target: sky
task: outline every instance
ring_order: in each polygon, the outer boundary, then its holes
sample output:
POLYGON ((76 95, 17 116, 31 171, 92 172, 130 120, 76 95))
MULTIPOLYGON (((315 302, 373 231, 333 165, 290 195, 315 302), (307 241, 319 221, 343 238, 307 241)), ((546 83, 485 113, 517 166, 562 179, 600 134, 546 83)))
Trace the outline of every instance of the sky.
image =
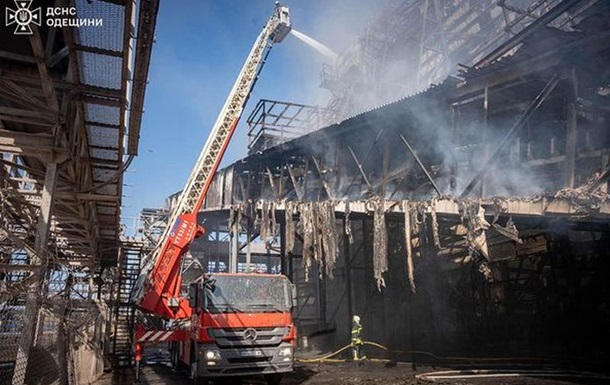
MULTIPOLYGON (((141 208, 162 208, 166 197, 182 189, 237 76, 252 46, 274 8, 274 0, 188 0, 178 1, 163 0, 161 4, 157 20, 156 41, 153 48, 139 144, 139 153, 124 176, 122 221, 128 228, 133 227, 141 208)), ((321 67, 330 60, 289 34, 284 41, 274 46, 245 109, 241 121, 222 161, 221 168, 246 156, 248 140, 246 119, 256 103, 263 98, 324 106, 330 95, 329 91, 319 88, 321 67)), ((297 30, 318 40, 337 53, 344 51, 365 28, 367 21, 372 19, 383 2, 374 0, 289 0, 284 3, 290 7, 292 25, 297 30)))

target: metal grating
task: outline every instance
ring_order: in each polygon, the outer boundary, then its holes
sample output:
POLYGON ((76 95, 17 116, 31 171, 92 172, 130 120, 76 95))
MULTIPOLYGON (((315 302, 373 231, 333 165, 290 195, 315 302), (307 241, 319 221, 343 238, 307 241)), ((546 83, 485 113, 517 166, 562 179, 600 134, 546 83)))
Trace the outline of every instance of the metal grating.
POLYGON ((98 205, 98 213, 104 215, 114 215, 116 212, 116 207, 98 205))
POLYGON ((95 159, 106 160, 113 160, 118 161, 118 153, 116 150, 112 150, 102 149, 91 148, 90 151, 91 158, 95 159))
POLYGON ((93 168, 92 171, 93 179, 98 182, 103 181, 107 181, 116 175, 117 170, 110 170, 103 168, 93 168))
POLYGON ((90 122, 94 122, 113 125, 118 125, 120 121, 120 112, 119 108, 88 103, 85 106, 85 119, 90 122))
POLYGON ((96 192, 103 195, 117 195, 118 193, 117 185, 115 184, 110 184, 105 186, 104 186, 97 189, 96 192))
POLYGON ((84 84, 113 89, 121 89, 122 58, 104 55, 88 52, 79 51, 79 60, 83 69, 82 74, 82 81, 84 84))
POLYGON ((89 138, 90 145, 96 146, 109 147, 116 147, 119 142, 119 130, 114 128, 91 125, 87 125, 87 130, 89 138))
POLYGON ((123 51, 123 40, 124 18, 125 9, 124 6, 96 0, 94 4, 86 0, 76 0, 77 18, 94 19, 102 18, 103 22, 102 26, 92 27, 81 27, 78 29, 79 33, 80 44, 91 47, 96 47, 108 50, 119 51, 123 51))

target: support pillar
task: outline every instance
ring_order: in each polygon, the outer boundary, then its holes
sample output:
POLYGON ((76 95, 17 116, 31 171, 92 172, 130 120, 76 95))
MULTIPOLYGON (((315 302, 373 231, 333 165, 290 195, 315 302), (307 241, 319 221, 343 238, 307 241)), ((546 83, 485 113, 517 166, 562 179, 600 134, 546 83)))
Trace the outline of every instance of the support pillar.
POLYGON ((575 68, 571 69, 569 78, 570 86, 570 90, 568 98, 566 116, 566 152, 565 175, 565 187, 573 188, 575 183, 576 156, 577 144, 577 109, 576 100, 578 96, 578 83, 575 68))
POLYGON ((288 259, 289 257, 286 252, 286 225, 283 220, 280 223, 280 260, 281 274, 286 275, 287 273, 288 259))
MULTIPOLYGON (((348 319, 348 327, 351 327, 351 318, 354 314, 352 299, 352 291, 351 268, 352 261, 349 238, 349 236, 344 230, 342 239, 343 245, 343 251, 345 263, 344 271, 345 277, 346 293, 347 297, 348 319)), ((346 220, 347 219, 343 218, 342 223, 343 229, 347 228, 346 227, 346 220)))
POLYGON ((70 385, 70 380, 72 372, 71 367, 70 341, 71 337, 70 332, 65 326, 65 323, 69 315, 69 310, 68 306, 73 283, 73 278, 71 274, 69 274, 66 280, 66 285, 64 295, 63 295, 60 313, 60 319, 57 338, 58 356, 59 384, 62 385, 70 385))
MULTIPOLYGON (((451 160, 450 167, 450 192, 453 196, 456 192, 458 172, 458 161, 454 153, 451 160)), ((453 105, 451 119, 452 130, 452 139, 454 148, 459 145, 458 120, 458 107, 453 105)))
POLYGON ((53 196, 58 174, 58 163, 48 163, 47 165, 40 206, 40 211, 37 223, 37 230, 35 242, 35 250, 38 255, 30 255, 32 265, 37 265, 41 266, 33 274, 37 274, 38 282, 30 286, 28 292, 25 311, 24 326, 19 340, 19 344, 12 381, 12 385, 22 385, 24 384, 30 351, 36 343, 36 337, 40 328, 41 310, 39 298, 41 291, 46 292, 44 285, 44 280, 47 262, 45 256, 47 242, 48 240, 53 202, 53 196))
MULTIPOLYGON (((485 87, 484 91, 483 106, 483 135, 482 133, 483 141, 483 159, 489 159, 490 153, 490 145, 489 140, 491 137, 489 130, 488 118, 489 112, 489 88, 485 87)), ((480 190, 480 196, 485 197, 487 192, 486 186, 486 182, 487 178, 484 174, 481 179, 480 190)))
POLYGON ((250 272, 251 270, 251 252, 252 230, 252 222, 251 218, 247 218, 247 236, 246 243, 247 241, 246 248, 246 272, 250 272))
POLYGON ((230 240, 230 246, 229 269, 229 273, 237 273, 238 262, 239 246, 239 223, 235 218, 231 224, 230 235, 231 233, 230 240))

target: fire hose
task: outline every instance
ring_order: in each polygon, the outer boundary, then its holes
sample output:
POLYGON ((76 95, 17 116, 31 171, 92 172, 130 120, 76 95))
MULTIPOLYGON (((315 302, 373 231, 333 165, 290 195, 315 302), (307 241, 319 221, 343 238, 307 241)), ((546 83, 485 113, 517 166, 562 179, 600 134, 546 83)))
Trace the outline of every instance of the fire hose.
MULTIPOLYGON (((454 370, 438 371, 419 374, 415 376, 418 379, 426 381, 433 381, 447 379, 483 378, 518 377, 536 377, 559 378, 581 378, 609 380, 610 376, 592 372, 558 370, 554 369, 542 370, 530 369, 532 370, 505 370, 483 369, 478 369, 474 370, 454 370)), ((461 361, 487 361, 485 362, 516 360, 523 360, 527 358, 506 358, 494 357, 490 358, 462 357, 443 357, 424 351, 392 351, 396 352, 427 355, 439 359, 447 359, 461 361)), ((332 359, 353 346, 348 344, 333 352, 318 358, 308 359, 300 359, 296 362, 305 363, 333 363, 346 362, 346 359, 332 359)), ((364 345, 371 345, 386 351, 390 351, 386 346, 370 341, 363 341, 364 345)), ((392 360, 386 359, 367 359, 368 361, 377 362, 389 362, 392 360)), ((537 360, 532 357, 527 360, 537 360)))
MULTIPOLYGON (((305 363, 330 362, 343 362, 347 360, 343 359, 330 359, 333 357, 352 347, 352 345, 348 344, 337 350, 325 356, 312 359, 301 359, 296 362, 305 363)), ((369 345, 377 347, 384 350, 388 351, 388 348, 380 344, 370 341, 363 341, 363 345, 369 345)), ((391 361, 386 359, 368 359, 369 361, 378 362, 386 362, 391 361)))
POLYGON ((599 379, 608 380, 610 377, 599 373, 575 371, 557 370, 497 370, 482 369, 478 370, 450 370, 424 373, 414 376, 418 379, 429 381, 448 379, 486 378, 513 377, 529 377, 564 378, 599 379))

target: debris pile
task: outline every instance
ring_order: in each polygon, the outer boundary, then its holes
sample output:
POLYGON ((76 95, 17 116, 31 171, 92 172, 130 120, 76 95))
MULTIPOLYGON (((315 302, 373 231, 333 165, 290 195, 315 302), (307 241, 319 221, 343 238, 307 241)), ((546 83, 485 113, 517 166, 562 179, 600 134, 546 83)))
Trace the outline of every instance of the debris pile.
POLYGON ((587 214, 592 210, 597 210, 600 204, 608 200, 607 184, 609 173, 596 173, 583 184, 581 186, 574 188, 565 188, 560 190, 555 193, 554 198, 569 200, 573 206, 578 208, 579 213, 583 214, 587 214))

